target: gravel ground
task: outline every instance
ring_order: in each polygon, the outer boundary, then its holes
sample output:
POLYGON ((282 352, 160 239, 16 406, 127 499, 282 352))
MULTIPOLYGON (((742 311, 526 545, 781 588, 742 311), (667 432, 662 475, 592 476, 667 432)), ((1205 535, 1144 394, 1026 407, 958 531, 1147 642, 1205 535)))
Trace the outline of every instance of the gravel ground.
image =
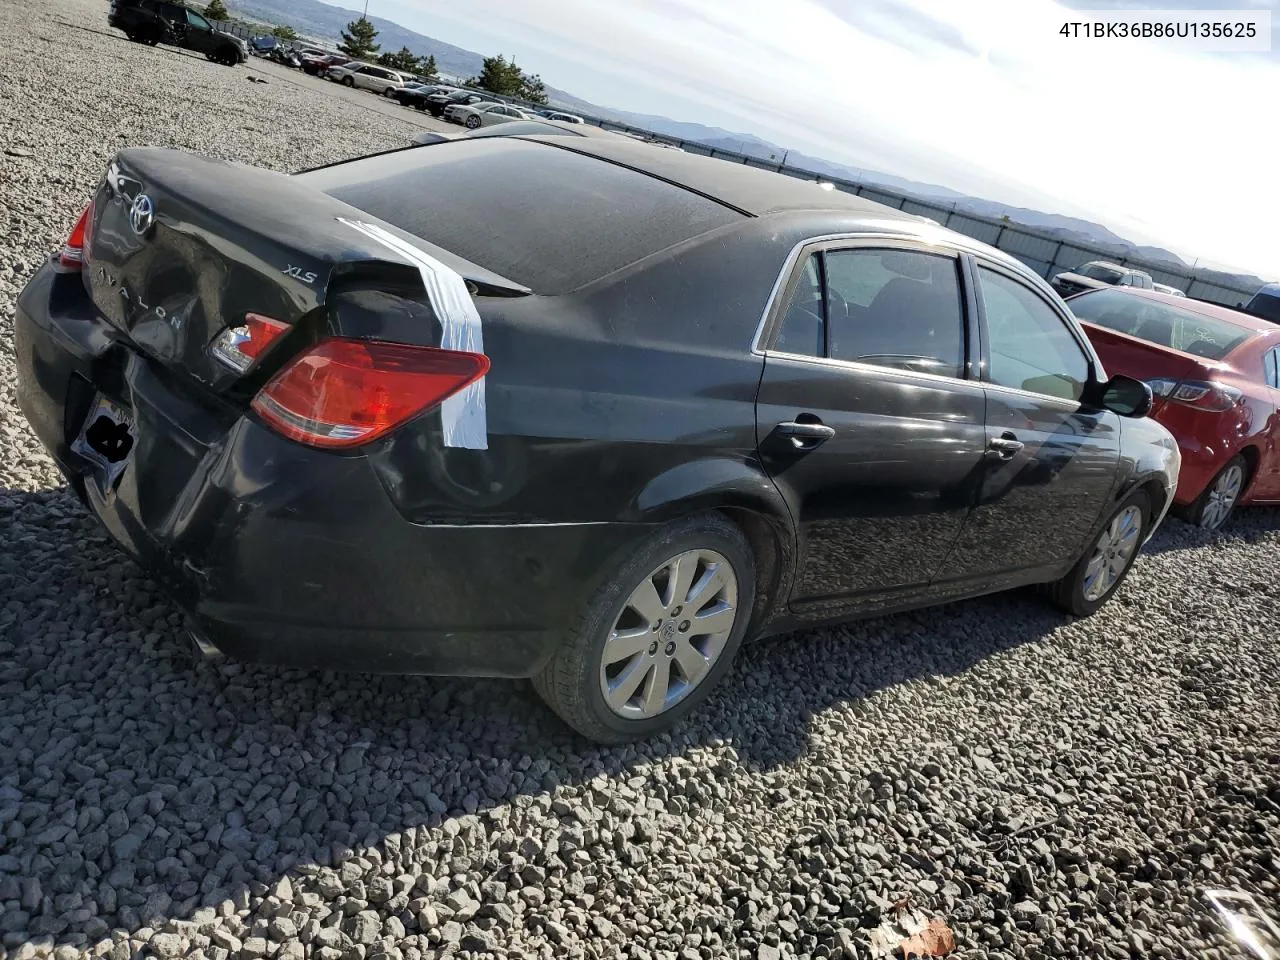
POLYGON ((1092 620, 1070 623, 1028 595, 1004 596, 752 646, 705 710, 672 737, 620 749, 595 749, 570 736, 524 687, 505 683, 328 675, 194 660, 175 610, 140 570, 121 557, 64 487, 15 407, 11 340, 14 296, 41 259, 60 244, 113 151, 128 145, 164 144, 287 170, 401 143, 421 119, 274 74, 268 86, 178 52, 134 46, 105 31, 105 3, 90 0, 0 7, 0 152, 0 958, 152 955, 340 960, 448 955, 699 958, 861 957, 901 897, 952 924, 961 956, 1223 957, 1198 897, 1204 886, 1240 886, 1274 902, 1280 893, 1280 717, 1274 625, 1280 609, 1280 515, 1255 509, 1212 537, 1171 521, 1138 564, 1118 599, 1092 620))

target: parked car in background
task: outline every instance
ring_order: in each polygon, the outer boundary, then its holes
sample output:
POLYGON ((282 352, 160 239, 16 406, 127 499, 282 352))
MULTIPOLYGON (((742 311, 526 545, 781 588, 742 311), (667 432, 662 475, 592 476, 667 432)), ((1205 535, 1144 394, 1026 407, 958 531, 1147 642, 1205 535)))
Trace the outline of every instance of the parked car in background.
POLYGON ((368 90, 389 97, 404 86, 404 79, 400 73, 385 67, 354 61, 338 66, 330 67, 327 73, 327 78, 346 86, 368 90))
POLYGON ((619 135, 592 125, 580 124, 571 124, 534 117, 530 117, 453 134, 447 134, 434 131, 421 131, 410 138, 414 145, 426 145, 456 139, 468 139, 501 136, 557 136, 607 138, 617 139, 619 135))
POLYGON ((470 105, 484 102, 495 103, 500 102, 496 97, 474 91, 464 90, 458 90, 451 93, 441 93, 428 96, 427 109, 434 117, 441 117, 448 107, 456 105, 470 105))
POLYGON ((1261 287, 1250 300, 1247 304, 1238 305, 1244 312, 1275 324, 1280 324, 1280 283, 1269 283, 1261 287))
POLYGON ((540 114, 547 119, 553 120, 565 123, 576 124, 582 125, 586 122, 581 117, 568 113, 557 111, 545 111, 540 114))
POLYGON ((162 43, 202 53, 212 61, 230 66, 245 62, 248 58, 248 44, 242 39, 217 29, 202 15, 180 3, 169 0, 112 0, 108 14, 108 26, 123 30, 131 41, 154 45, 162 43))
POLYGON ((1231 309, 1186 298, 1138 290, 1113 288, 1079 294, 1067 302, 1084 327, 1108 371, 1148 381, 1155 397, 1152 413, 1178 440, 1182 455, 1182 470, 1175 501, 1187 521, 1210 530, 1220 528, 1238 504, 1280 502, 1280 327, 1231 309))
POLYGON ((1179 289, 1165 284, 1157 283, 1153 283, 1152 289, 1157 292, 1176 297, 1185 297, 1185 293, 1179 289))
POLYGON ((305 73, 326 78, 330 69, 351 63, 351 59, 341 54, 322 53, 302 56, 301 67, 305 73))
POLYGON ((530 115, 512 106, 501 103, 482 103, 470 104, 452 104, 445 108, 441 118, 447 121, 461 124, 471 129, 517 120, 530 119, 530 115))
POLYGON ((1084 264, 1074 270, 1056 274, 1050 283, 1058 293, 1065 297, 1090 289, 1095 289, 1108 286, 1130 286, 1143 289, 1153 289, 1154 283, 1149 274, 1106 261, 1093 261, 1084 264))
POLYGON ((489 137, 383 153, 290 176, 159 148, 119 152, 62 251, 38 270, 17 299, 14 327, 17 399, 32 429, 91 513, 187 610, 202 644, 235 656, 361 671, 529 676, 545 701, 584 736, 612 742, 656 734, 695 708, 726 673, 743 639, 1038 583, 1071 614, 1090 615, 1115 594, 1173 494, 1180 455, 1169 432, 1145 416, 1152 392, 1122 375, 1103 382, 1101 365, 1068 309, 1035 273, 1006 254, 888 207, 793 178, 614 138, 489 137), (182 325, 157 310, 160 304, 181 305, 182 325))
POLYGON ((393 93, 394 98, 404 106, 411 106, 421 110, 427 110, 430 96, 441 94, 450 94, 457 89, 442 85, 408 84, 393 93))

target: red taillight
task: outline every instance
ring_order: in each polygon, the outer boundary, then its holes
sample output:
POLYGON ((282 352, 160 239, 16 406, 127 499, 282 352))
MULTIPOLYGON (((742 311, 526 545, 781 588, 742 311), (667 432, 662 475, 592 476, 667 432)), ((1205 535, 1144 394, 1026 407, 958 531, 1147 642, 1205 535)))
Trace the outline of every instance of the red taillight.
POLYGON ((64 267, 76 270, 80 269, 85 261, 85 250, 88 227, 92 220, 93 206, 92 201, 85 209, 77 220, 69 237, 59 255, 59 263, 64 267))
POLYGON ((1212 412, 1223 412, 1229 410, 1242 400, 1244 394, 1239 389, 1212 381, 1184 380, 1180 381, 1164 378, 1147 381, 1155 396, 1164 397, 1179 403, 1212 412))
POLYGON ((254 365, 259 358, 290 326, 280 321, 256 313, 247 313, 243 324, 225 329, 211 344, 210 349, 214 356, 239 373, 244 373, 254 365))
POLYGON ((282 435, 312 446, 331 448, 352 447, 372 441, 416 415, 430 409, 482 377, 489 370, 489 359, 482 354, 376 341, 334 338, 322 341, 292 361, 263 388, 251 406, 282 435))

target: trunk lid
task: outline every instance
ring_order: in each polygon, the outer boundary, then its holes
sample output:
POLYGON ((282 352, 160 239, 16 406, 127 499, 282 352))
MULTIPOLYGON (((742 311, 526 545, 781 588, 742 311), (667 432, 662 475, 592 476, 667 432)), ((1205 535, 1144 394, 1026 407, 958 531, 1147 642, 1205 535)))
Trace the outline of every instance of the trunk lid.
MULTIPOLYGON (((1166 379, 1180 382, 1186 380, 1208 380, 1223 366, 1206 359, 1084 321, 1080 321, 1109 375, 1121 374, 1148 382, 1157 379, 1166 379)), ((1153 416, 1169 401, 1157 395, 1154 399, 1153 416)))
POLYGON ((221 393, 233 392, 240 376, 210 355, 209 344, 227 327, 242 324, 247 313, 263 314, 295 327, 322 315, 336 288, 365 274, 397 283, 421 286, 418 271, 395 253, 342 221, 362 221, 380 226, 462 274, 474 291, 484 286, 513 296, 528 290, 315 189, 293 177, 173 150, 148 148, 122 151, 112 162, 95 198, 83 276, 85 285, 99 312, 143 353, 221 393))

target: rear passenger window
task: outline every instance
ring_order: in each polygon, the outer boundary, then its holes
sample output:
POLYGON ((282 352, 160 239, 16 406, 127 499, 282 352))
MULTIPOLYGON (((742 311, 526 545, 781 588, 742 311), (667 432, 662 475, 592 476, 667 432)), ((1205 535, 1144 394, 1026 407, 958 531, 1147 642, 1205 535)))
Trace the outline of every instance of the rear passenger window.
POLYGON ((812 255, 807 258, 781 324, 780 331, 775 343, 775 349, 781 352, 805 356, 825 357, 825 314, 821 282, 820 260, 818 255, 812 255))
POLYGON ((1280 361, 1278 363, 1277 348, 1274 348, 1267 352, 1265 359, 1266 378, 1269 385, 1274 388, 1280 388, 1280 361))
POLYGON ((824 256, 827 296, 828 354, 831 358, 954 377, 961 377, 964 354, 964 332, 956 261, 949 257, 911 251, 858 249, 827 251, 824 256))

